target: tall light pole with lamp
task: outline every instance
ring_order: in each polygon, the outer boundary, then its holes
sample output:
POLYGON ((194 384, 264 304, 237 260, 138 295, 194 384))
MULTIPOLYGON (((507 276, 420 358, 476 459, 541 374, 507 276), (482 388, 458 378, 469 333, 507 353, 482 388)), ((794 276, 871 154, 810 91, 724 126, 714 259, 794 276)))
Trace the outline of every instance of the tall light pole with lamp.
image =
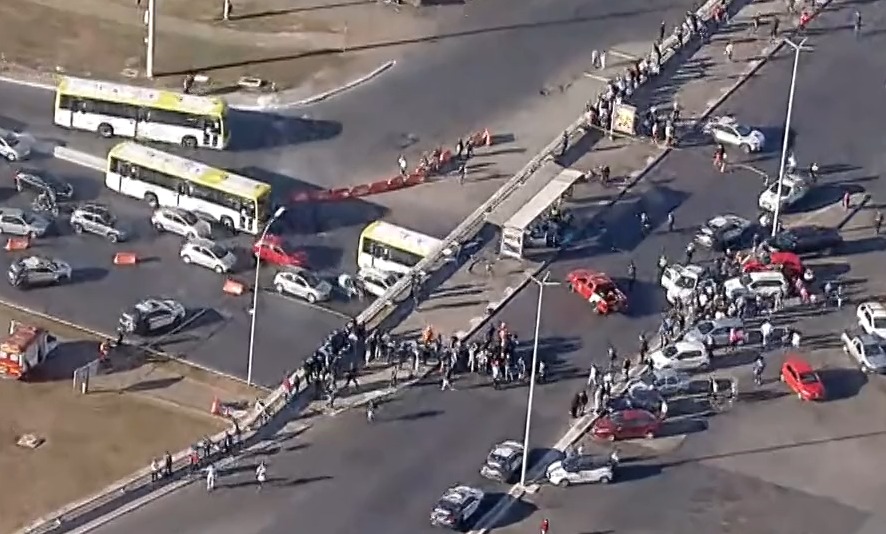
POLYGON ((549 281, 550 273, 548 270, 540 280, 534 276, 529 279, 539 287, 532 358, 530 370, 530 381, 527 405, 525 429, 523 445, 523 455, 521 469, 520 485, 525 487, 528 466, 529 442, 533 401, 538 361, 538 352, 543 296, 545 287, 560 285, 560 283, 549 281))
MULTIPOLYGON (((251 312, 251 320, 248 350, 247 377, 247 384, 252 385, 252 380, 254 356, 255 333, 259 290, 259 279, 261 263, 261 258, 260 254, 256 254, 256 259, 255 276, 253 288, 253 300, 251 312)), ((269 230, 272 226, 285 212, 287 208, 280 206, 275 212, 266 225, 259 238, 257 243, 261 244, 265 239, 269 230)))
POLYGON ((778 231, 783 191, 783 185, 786 161, 789 145, 789 138, 797 76, 800 53, 804 49, 804 45, 807 39, 805 38, 798 44, 786 38, 782 40, 794 49, 795 53, 787 109, 782 149, 776 194, 775 209, 773 216, 772 232, 773 237, 778 231))
POLYGON ((146 52, 145 73, 148 78, 153 78, 154 74, 155 25, 156 15, 156 0, 148 0, 148 6, 145 15, 145 22, 147 33, 145 41, 146 45, 146 52))

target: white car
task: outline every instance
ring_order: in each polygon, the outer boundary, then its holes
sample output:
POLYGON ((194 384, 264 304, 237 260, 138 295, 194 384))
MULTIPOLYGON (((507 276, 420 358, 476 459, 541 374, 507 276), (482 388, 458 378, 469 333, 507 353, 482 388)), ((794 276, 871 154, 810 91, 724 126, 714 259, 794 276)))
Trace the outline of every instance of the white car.
POLYGON ((662 369, 667 368, 682 371, 691 371, 707 369, 710 365, 710 357, 707 349, 703 343, 692 341, 678 341, 651 353, 650 358, 655 369, 662 369))
POLYGON ((32 144, 28 137, 6 130, 0 129, 0 155, 11 162, 24 160, 31 154, 32 144))
POLYGON ((237 262, 236 256, 230 249, 215 242, 205 239, 196 239, 185 242, 180 251, 180 256, 183 262, 187 264, 195 264, 212 270, 220 274, 228 273, 232 271, 237 262))
POLYGON ((321 279, 309 271, 303 268, 291 267, 276 274, 273 281, 273 285, 278 293, 291 295, 304 299, 310 303, 314 303, 329 300, 332 293, 332 285, 328 282, 321 279))
POLYGON ((686 300, 692 297, 702 278, 704 273, 704 269, 697 265, 690 265, 684 266, 675 264, 671 266, 666 267, 662 275, 661 282, 661 286, 665 289, 667 301, 672 304, 680 300, 686 300))
POLYGON ((790 286, 788 281, 782 272, 778 271, 760 271, 741 274, 743 275, 724 281, 724 288, 726 295, 730 300, 742 295, 751 296, 758 295, 765 298, 771 298, 778 294, 784 297, 788 295, 790 286))
POLYGON ((485 495, 482 490, 465 485, 459 485, 447 489, 437 502, 431 512, 430 517, 430 523, 435 526, 441 526, 463 531, 480 506, 485 495))
POLYGON ((582 455, 556 461, 549 465, 546 471, 547 478, 552 484, 564 487, 574 484, 593 483, 607 484, 614 479, 614 465, 607 459, 603 459, 587 455, 582 455))
POLYGON ((716 117, 707 122, 703 128, 704 133, 712 136, 716 142, 726 145, 736 146, 746 153, 758 152, 764 148, 765 144, 765 137, 762 132, 737 122, 735 118, 731 116, 716 117))
POLYGON ((377 297, 383 296, 387 291, 391 287, 397 282, 398 278, 396 274, 374 269, 362 269, 357 273, 357 278, 362 285, 366 292, 377 297))
POLYGON ((863 334, 854 336, 850 336, 846 331, 841 334, 841 339, 844 345, 844 351, 854 359, 864 373, 886 373, 886 353, 880 343, 882 339, 870 334, 863 334))
MULTIPOLYGON (((798 202, 806 196, 810 190, 810 184, 804 178, 792 174, 788 174, 783 178, 782 193, 780 203, 782 208, 786 208, 790 207, 798 202)), ((758 200, 758 204, 761 209, 771 212, 775 212, 778 196, 778 182, 777 180, 761 193, 758 200)))
POLYGON ((161 207, 152 213, 151 222, 153 227, 159 232, 166 232, 175 234, 189 239, 208 238, 211 236, 211 224, 205 220, 201 219, 191 212, 180 208, 172 207, 161 207))
POLYGON ((692 379, 687 373, 668 368, 661 369, 650 369, 642 375, 633 379, 628 385, 628 389, 629 395, 638 390, 654 390, 659 392, 663 396, 671 396, 690 391, 692 379))
POLYGON ((882 339, 886 339, 886 306, 879 302, 869 301, 859 305, 856 312, 859 326, 864 332, 878 337, 882 339))

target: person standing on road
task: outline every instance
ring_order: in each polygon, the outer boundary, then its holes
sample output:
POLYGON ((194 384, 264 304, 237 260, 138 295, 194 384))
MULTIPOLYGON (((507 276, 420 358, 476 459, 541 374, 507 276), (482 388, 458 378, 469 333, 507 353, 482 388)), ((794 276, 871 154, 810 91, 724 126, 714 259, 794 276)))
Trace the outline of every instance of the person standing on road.
POLYGON ((548 534, 549 530, 549 520, 546 518, 544 518, 541 523, 540 528, 540 534, 548 534))
POLYGON ((673 211, 674 210, 670 210, 667 215, 667 224, 668 232, 674 232, 675 228, 675 215, 673 211))
POLYGON ((639 347, 638 352, 641 365, 645 363, 647 358, 649 347, 648 341, 644 333, 639 333, 639 347))
POLYGON ((452 384, 452 373, 453 373, 451 365, 446 365, 442 372, 441 387, 441 391, 447 390, 454 391, 452 384))
POLYGON ((772 333, 773 327, 768 319, 762 323, 760 327, 760 331, 762 336, 762 346, 764 350, 768 347, 770 337, 772 333))
POLYGON ((559 157, 562 158, 565 156, 569 148, 569 135, 568 131, 564 131, 562 135, 561 145, 560 150, 559 157))
POLYGON ((874 226, 876 235, 880 235, 884 219, 882 211, 878 210, 877 211, 874 218, 874 226))
POLYGON ((689 242, 685 250, 685 264, 691 264, 695 251, 695 246, 693 242, 689 242))
POLYGON ((658 40, 659 43, 663 42, 665 37, 666 31, 666 23, 665 21, 661 21, 659 29, 658 40))
POLYGON ((639 215, 640 223, 641 227, 641 231, 643 235, 647 235, 651 230, 651 226, 649 218, 645 211, 641 211, 639 215))
POLYGON ((260 491, 267 479, 267 468, 265 462, 262 460, 256 468, 255 473, 255 477, 257 485, 257 490, 260 491))
POLYGON ((774 41, 778 38, 779 28, 780 22, 777 16, 773 16, 770 32, 770 40, 774 41))
POLYGON ((629 263, 627 267, 627 273, 628 277, 627 288, 629 292, 632 291, 636 282, 637 275, 636 272, 636 267, 633 260, 629 260, 629 263))
POLYGON ((605 70, 606 66, 607 54, 605 50, 604 50, 600 52, 599 57, 599 66, 600 70, 605 70))
POLYGON ((665 144, 670 147, 673 147, 675 144, 675 128, 673 120, 668 120, 665 124, 665 144))
POLYGON ((209 464, 206 470, 206 491, 211 492, 215 489, 217 476, 216 469, 213 464, 209 464))
POLYGON ((458 174, 458 181, 459 185, 464 185, 466 179, 467 169, 465 161, 461 161, 457 170, 458 174))
POLYGON ((860 11, 856 10, 853 17, 853 29, 855 37, 859 37, 862 29, 862 16, 860 11))
POLYGON ((156 483, 161 477, 161 468, 159 460, 157 458, 153 458, 150 465, 151 475, 151 482, 156 483))
POLYGON ((462 157, 464 152, 465 146, 463 139, 459 138, 455 146, 456 152, 456 159, 461 159, 462 157))
POLYGON ((595 364, 591 364, 589 371, 587 382, 587 388, 592 391, 596 390, 598 380, 599 376, 599 370, 595 364))
POLYGON ((851 206, 851 198, 849 190, 847 188, 844 192, 844 193, 842 197, 842 205, 843 207, 846 211, 850 210, 851 206))
POLYGON ((407 173, 408 165, 407 161, 404 155, 400 154, 398 157, 398 166, 401 177, 405 177, 407 173))
POLYGON ((626 357, 623 362, 622 369, 623 381, 627 382, 630 376, 630 371, 632 363, 630 357, 626 357))
POLYGON ((727 61, 731 62, 735 59, 733 58, 734 50, 734 44, 731 40, 727 42, 727 43, 724 50, 724 54, 727 60, 727 61))
POLYGON ((801 335, 798 330, 793 330, 791 336, 791 345, 795 350, 799 350, 801 342, 801 335))

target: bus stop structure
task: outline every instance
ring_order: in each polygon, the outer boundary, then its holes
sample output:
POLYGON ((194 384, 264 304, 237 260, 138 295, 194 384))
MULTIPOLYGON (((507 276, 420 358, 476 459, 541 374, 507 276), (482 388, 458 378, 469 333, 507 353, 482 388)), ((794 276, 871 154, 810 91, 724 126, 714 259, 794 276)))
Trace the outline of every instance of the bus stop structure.
POLYGON ((532 225, 558 201, 568 195, 575 183, 585 177, 585 173, 569 168, 564 168, 551 161, 542 166, 522 185, 520 189, 488 216, 488 221, 500 227, 502 231, 499 252, 499 256, 520 260, 524 259, 525 238, 532 225))

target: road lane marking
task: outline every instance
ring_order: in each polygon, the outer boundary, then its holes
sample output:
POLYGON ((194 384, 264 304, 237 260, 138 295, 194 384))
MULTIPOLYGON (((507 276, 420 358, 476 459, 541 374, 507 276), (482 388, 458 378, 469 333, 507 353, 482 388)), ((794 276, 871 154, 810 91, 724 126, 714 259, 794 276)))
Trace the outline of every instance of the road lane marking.
POLYGON ((616 49, 610 49, 608 53, 614 56, 633 61, 638 61, 636 60, 641 59, 636 56, 616 49))
POLYGON ((606 77, 592 73, 588 72, 584 72, 583 75, 588 78, 605 83, 609 83, 610 79, 606 77))

